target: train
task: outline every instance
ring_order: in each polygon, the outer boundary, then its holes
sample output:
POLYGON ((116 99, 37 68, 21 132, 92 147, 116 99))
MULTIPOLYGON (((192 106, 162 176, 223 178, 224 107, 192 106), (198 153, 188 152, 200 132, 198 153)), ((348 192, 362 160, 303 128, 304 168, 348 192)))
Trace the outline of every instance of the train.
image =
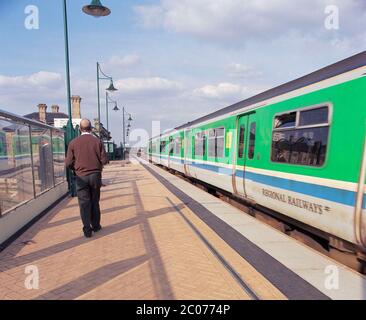
POLYGON ((366 51, 360 53, 299 78, 209 114, 151 138, 148 143, 148 157, 150 162, 180 173, 190 179, 201 181, 208 186, 216 188, 253 205, 262 207, 324 240, 332 247, 356 253, 359 260, 366 261, 366 192, 365 184, 366 170, 366 51))

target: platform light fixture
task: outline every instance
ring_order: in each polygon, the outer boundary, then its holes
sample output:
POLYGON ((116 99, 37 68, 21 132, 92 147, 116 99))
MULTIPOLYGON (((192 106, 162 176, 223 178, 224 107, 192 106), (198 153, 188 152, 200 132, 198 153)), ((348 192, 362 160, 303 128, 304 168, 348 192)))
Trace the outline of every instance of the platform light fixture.
POLYGON ((91 4, 90 5, 86 5, 82 8, 83 12, 89 15, 93 16, 97 18, 110 15, 111 14, 111 10, 107 7, 103 6, 100 0, 92 0, 91 4))

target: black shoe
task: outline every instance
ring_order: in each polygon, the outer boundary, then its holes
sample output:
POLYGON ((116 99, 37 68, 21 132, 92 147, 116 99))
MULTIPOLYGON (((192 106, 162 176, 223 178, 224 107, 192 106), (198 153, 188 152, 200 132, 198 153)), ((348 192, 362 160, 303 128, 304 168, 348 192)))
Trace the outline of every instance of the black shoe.
POLYGON ((92 231, 91 230, 89 231, 84 231, 84 236, 87 238, 91 238, 92 236, 92 231))
POLYGON ((96 232, 100 231, 102 228, 102 226, 100 225, 97 227, 91 229, 95 232, 96 232))

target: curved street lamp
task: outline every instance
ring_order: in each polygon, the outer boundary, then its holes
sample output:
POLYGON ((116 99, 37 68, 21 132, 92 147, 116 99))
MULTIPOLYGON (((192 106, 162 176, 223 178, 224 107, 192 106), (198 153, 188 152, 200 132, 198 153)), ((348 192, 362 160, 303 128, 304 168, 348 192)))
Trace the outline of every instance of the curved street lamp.
POLYGON ((106 90, 110 92, 118 91, 119 90, 114 87, 113 79, 111 79, 110 85, 106 90))
MULTIPOLYGON (((112 92, 119 90, 115 88, 112 77, 105 74, 102 70, 99 62, 97 62, 97 86, 98 106, 98 119, 99 123, 98 132, 99 137, 101 140, 101 135, 100 116, 100 90, 99 81, 102 80, 110 80, 110 84, 108 88, 106 88, 107 91, 112 92), (99 75, 101 74, 102 76, 99 75)), ((107 128, 108 126, 108 114, 107 115, 107 128)), ((108 97, 107 100, 108 102, 108 97)), ((107 111, 108 112, 108 108, 107 111)))
MULTIPOLYGON (((114 103, 115 107, 112 109, 115 111, 119 111, 118 105, 116 101, 110 98, 108 91, 111 91, 107 89, 106 90, 106 111, 107 129, 108 134, 109 132, 109 102, 114 103)), ((117 90, 116 88, 114 91, 117 90)))
MULTIPOLYGON (((63 9, 64 31, 65 51, 66 73, 66 83, 68 106, 68 120, 67 133, 71 139, 72 121, 71 93, 70 69, 69 48, 69 36, 68 27, 67 4, 67 0, 63 0, 63 9)), ((112 12, 109 8, 105 7, 101 4, 100 0, 92 0, 91 4, 83 7, 83 12, 89 15, 95 16, 96 17, 100 17, 108 15, 112 12)), ((115 89, 114 86, 110 86, 111 88, 115 89)), ((100 115, 98 118, 100 122, 100 115)))
POLYGON ((123 118, 123 150, 122 157, 123 155, 123 160, 125 160, 125 153, 126 139, 126 135, 128 138, 130 131, 131 126, 130 122, 134 119, 132 119, 132 115, 125 110, 125 107, 122 108, 123 118), (125 115, 129 116, 128 117, 127 122, 128 120, 127 135, 126 132, 126 120, 125 115))
POLYGON ((82 10, 83 10, 83 12, 89 15, 93 16, 97 18, 105 16, 108 16, 111 12, 111 10, 101 4, 100 0, 92 0, 92 1, 90 5, 85 5, 82 10))

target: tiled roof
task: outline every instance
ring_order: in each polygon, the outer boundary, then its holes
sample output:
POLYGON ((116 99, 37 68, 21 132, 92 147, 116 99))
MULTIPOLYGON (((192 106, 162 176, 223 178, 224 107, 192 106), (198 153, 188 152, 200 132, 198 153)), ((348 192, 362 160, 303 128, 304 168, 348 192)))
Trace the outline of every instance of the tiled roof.
MULTIPOLYGON (((47 111, 46 116, 46 123, 49 124, 53 125, 54 123, 54 119, 61 118, 68 118, 68 114, 67 116, 66 114, 61 112, 57 113, 48 113, 47 111)), ((39 118, 39 112, 34 112, 24 116, 24 117, 38 121, 40 121, 39 118)))

